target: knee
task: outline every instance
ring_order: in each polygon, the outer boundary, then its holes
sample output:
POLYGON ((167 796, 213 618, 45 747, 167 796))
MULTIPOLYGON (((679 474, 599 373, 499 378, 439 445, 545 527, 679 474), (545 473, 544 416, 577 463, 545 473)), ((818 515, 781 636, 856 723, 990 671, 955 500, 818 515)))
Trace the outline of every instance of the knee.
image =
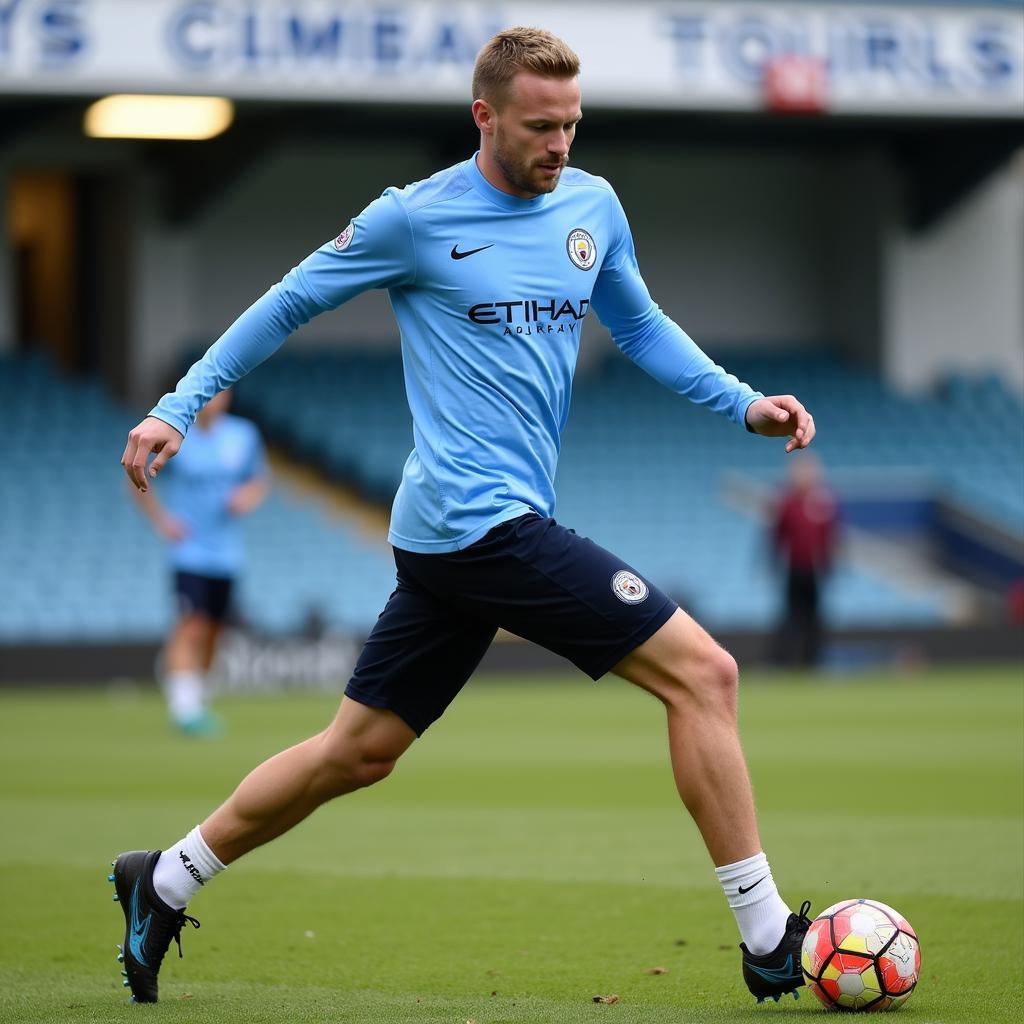
POLYGON ((197 614, 190 614, 181 618, 177 624, 172 640, 176 640, 191 647, 201 644, 207 637, 211 629, 211 621, 205 616, 197 614))
POLYGON ((366 737, 334 737, 329 731, 322 736, 321 763, 321 775, 332 795, 339 795, 371 786, 388 777, 394 769, 401 751, 389 748, 387 744, 372 741, 366 737))
POLYGON ((739 672, 737 663, 731 654, 708 637, 708 642, 681 668, 675 681, 677 692, 709 712, 722 713, 731 717, 736 714, 738 692, 739 672))
POLYGON ((731 715, 736 714, 739 680, 738 664, 731 654, 719 645, 712 643, 704 656, 702 670, 705 686, 714 704, 731 715))
POLYGON ((379 757, 373 757, 364 755, 353 762, 349 762, 348 771, 352 789, 366 788, 382 781, 390 775, 397 763, 397 758, 379 757))

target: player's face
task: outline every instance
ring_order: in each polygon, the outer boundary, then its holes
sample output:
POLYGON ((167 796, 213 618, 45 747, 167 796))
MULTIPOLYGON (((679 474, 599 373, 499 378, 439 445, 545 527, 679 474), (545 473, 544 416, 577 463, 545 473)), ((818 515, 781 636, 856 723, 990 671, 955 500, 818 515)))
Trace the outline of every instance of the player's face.
POLYGON ((514 78, 509 93, 500 109, 493 112, 493 158, 513 194, 526 198, 554 191, 567 162, 577 123, 582 117, 580 107, 581 95, 578 79, 552 79, 521 71, 514 78))

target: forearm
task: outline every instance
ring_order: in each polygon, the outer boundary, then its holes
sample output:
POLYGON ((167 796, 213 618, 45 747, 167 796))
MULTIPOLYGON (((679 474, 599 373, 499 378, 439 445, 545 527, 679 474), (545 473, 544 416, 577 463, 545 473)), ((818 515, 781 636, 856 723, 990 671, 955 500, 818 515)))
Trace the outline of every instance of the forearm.
POLYGON ((230 387, 275 352, 289 335, 301 325, 326 308, 304 285, 300 272, 293 270, 244 312, 189 370, 172 393, 165 395, 151 413, 185 435, 199 409, 216 394, 230 387))
POLYGON ((240 485, 232 495, 231 504, 232 509, 236 514, 244 515, 255 510, 266 498, 269 488, 269 482, 267 476, 259 476, 240 485))
POLYGON ((649 311, 626 330, 616 333, 615 340, 621 350, 633 361, 653 377, 671 390, 730 418, 744 426, 746 410, 752 402, 763 396, 716 364, 682 329, 656 306, 652 305, 649 311))
POLYGON ((167 517, 167 513, 156 497, 153 490, 149 489, 144 492, 132 488, 130 492, 137 505, 155 529, 161 532, 167 517))

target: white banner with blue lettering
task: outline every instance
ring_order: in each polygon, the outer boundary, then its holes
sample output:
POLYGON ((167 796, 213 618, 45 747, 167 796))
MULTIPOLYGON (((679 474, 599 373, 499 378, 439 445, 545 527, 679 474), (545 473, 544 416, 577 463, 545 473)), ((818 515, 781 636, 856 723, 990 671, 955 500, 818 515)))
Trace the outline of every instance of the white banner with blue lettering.
POLYGON ((513 24, 541 25, 564 37, 582 57, 585 102, 591 105, 719 110, 756 110, 765 106, 765 71, 788 55, 816 58, 823 73, 823 109, 836 114, 920 114, 1024 117, 1024 5, 713 2, 587 2, 505 3, 313 0, 0 0, 0 93, 98 94, 114 91, 213 92, 239 98, 468 103, 471 68, 478 48, 498 29, 513 24))

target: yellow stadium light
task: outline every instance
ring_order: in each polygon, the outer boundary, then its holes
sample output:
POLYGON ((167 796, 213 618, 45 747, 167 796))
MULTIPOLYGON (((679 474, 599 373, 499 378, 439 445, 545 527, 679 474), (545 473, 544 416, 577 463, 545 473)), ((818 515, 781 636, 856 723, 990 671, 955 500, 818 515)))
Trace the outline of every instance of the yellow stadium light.
POLYGON ((205 140, 219 135, 229 127, 234 117, 234 104, 226 98, 201 96, 142 95, 118 94, 105 97, 93 103, 85 113, 84 130, 88 136, 103 138, 133 138, 195 140, 205 140))

